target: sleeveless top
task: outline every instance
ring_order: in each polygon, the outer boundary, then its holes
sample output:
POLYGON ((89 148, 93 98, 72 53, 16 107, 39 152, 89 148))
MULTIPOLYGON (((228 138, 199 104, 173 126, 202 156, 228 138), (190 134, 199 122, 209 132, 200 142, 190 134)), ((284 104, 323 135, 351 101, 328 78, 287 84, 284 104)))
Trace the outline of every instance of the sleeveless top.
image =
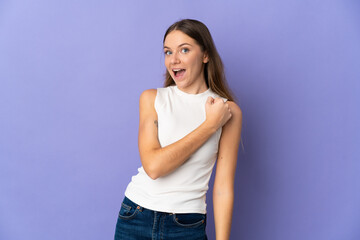
MULTIPOLYGON (((217 156, 219 140, 221 135, 222 128, 220 127, 217 131, 180 166, 168 175, 153 180, 147 175, 142 166, 138 170, 137 175, 133 176, 125 191, 125 196, 141 206, 156 211, 175 213, 206 213, 206 193, 208 189, 208 184, 217 156)), ((163 88, 157 88, 157 93, 154 105, 158 118, 158 137, 161 147, 169 145, 181 139, 194 130, 205 121, 206 117, 205 105, 208 96, 216 97, 221 97, 214 92, 209 88, 204 92, 197 94, 191 94, 184 92, 175 85, 163 88)), ((227 98, 222 98, 225 103, 227 98)))

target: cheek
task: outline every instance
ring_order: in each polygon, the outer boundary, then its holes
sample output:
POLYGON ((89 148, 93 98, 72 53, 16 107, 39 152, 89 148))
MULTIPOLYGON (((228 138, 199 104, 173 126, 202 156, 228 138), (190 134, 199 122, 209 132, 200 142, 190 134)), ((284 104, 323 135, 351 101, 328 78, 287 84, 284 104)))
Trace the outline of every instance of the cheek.
POLYGON ((164 64, 167 69, 169 68, 169 61, 165 59, 164 64))
POLYGON ((165 60, 164 64, 165 62, 165 67, 168 73, 171 74, 172 74, 172 71, 170 67, 170 62, 166 60, 165 60))
POLYGON ((201 71, 202 64, 202 60, 198 58, 193 58, 191 61, 192 70, 195 72, 197 72, 201 71))
POLYGON ((202 60, 199 56, 195 55, 188 59, 188 62, 192 64, 190 65, 197 66, 201 65, 202 61, 202 60))

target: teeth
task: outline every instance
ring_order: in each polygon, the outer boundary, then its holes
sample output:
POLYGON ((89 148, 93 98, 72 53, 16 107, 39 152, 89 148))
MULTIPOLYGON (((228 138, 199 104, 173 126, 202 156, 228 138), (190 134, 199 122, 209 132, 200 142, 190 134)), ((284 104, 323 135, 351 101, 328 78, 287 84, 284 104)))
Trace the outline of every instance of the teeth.
POLYGON ((181 69, 173 69, 173 71, 177 72, 178 71, 183 70, 181 69))

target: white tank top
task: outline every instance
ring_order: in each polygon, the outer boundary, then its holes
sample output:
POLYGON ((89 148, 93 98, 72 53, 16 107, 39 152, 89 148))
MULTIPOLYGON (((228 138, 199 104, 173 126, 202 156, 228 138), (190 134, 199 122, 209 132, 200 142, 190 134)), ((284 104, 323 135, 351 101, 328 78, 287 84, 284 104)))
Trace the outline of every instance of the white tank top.
MULTIPOLYGON (((206 193, 208 189, 208 183, 216 160, 218 149, 218 145, 221 134, 222 128, 219 128, 209 139, 180 166, 168 175, 153 180, 147 175, 142 166, 138 170, 137 175, 133 176, 125 191, 125 196, 134 202, 146 208, 156 211, 175 213, 206 213, 206 193)), ((179 89, 176 85, 163 88, 157 88, 157 94, 155 100, 154 106, 158 116, 158 139, 162 148, 179 140, 191 132, 204 122, 206 118, 205 104, 208 96, 216 97, 221 97, 210 89, 198 94, 189 94, 179 89)), ((227 98, 221 98, 226 102, 227 98)))

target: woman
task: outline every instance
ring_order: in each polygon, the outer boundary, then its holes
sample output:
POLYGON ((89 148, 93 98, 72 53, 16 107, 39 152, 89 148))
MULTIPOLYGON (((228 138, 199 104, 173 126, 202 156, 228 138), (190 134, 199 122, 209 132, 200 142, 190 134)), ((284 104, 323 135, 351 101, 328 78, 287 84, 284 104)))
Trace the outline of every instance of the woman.
POLYGON ((142 166, 138 170, 138 174, 133 177, 126 190, 117 221, 115 239, 207 239, 205 230, 206 224, 206 193, 208 189, 208 182, 216 160, 217 164, 213 193, 213 200, 216 234, 216 240, 229 239, 232 217, 234 194, 234 180, 239 142, 241 133, 242 115, 240 108, 234 101, 227 87, 221 59, 216 49, 211 36, 206 26, 197 20, 187 19, 176 22, 170 26, 166 32, 163 40, 166 70, 166 80, 163 88, 151 89, 146 90, 141 94, 139 103, 140 111, 139 134, 138 144, 142 166))

